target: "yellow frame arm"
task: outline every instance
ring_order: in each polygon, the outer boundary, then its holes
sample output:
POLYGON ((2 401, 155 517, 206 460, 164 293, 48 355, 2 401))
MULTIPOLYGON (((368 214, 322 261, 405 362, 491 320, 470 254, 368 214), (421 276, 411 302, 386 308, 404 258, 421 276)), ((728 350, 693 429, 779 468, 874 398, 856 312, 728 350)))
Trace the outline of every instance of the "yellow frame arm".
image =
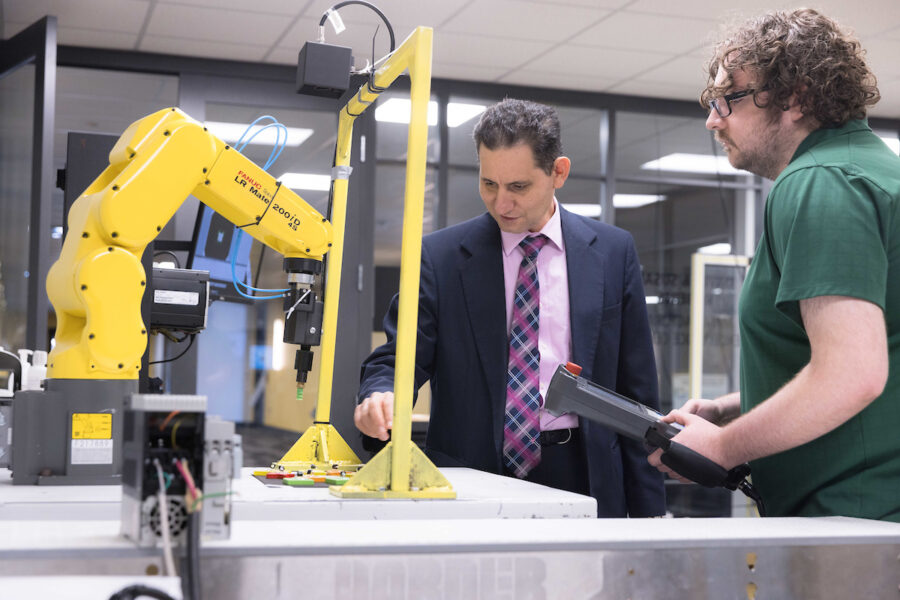
POLYGON ((455 494, 449 482, 411 441, 411 419, 414 376, 427 143, 427 113, 430 96, 432 29, 419 26, 395 51, 375 73, 371 83, 364 84, 340 112, 336 152, 332 213, 334 241, 327 269, 319 383, 315 423, 276 465, 287 470, 304 464, 343 463, 339 458, 352 456, 352 452, 329 423, 333 383, 338 304, 347 209, 348 179, 354 121, 404 72, 408 69, 411 83, 411 110, 409 127, 402 241, 399 309, 395 372, 392 441, 343 486, 331 486, 331 493, 342 497, 367 498, 454 498, 455 494), (330 457, 322 452, 334 451, 337 440, 344 446, 330 457))
MULTIPOLYGON (((426 27, 418 27, 374 74, 375 90, 364 84, 340 113, 336 165, 349 166, 353 121, 375 101, 381 90, 387 89, 405 70, 409 71, 411 104, 404 203, 398 325, 395 372, 392 441, 343 486, 331 486, 332 493, 344 497, 415 498, 454 498, 455 493, 447 480, 411 441, 411 418, 414 387, 415 357, 428 128, 427 115, 430 92, 433 31, 426 27)), ((320 388, 320 409, 331 395, 330 382, 333 376, 333 349, 330 338, 323 341, 321 382, 328 382, 320 388)), ((342 234, 347 192, 347 180, 336 180, 333 222, 338 239, 342 234)), ((336 305, 328 306, 327 302, 338 291, 327 289, 324 319, 325 336, 333 333, 336 322, 336 305)), ((327 286, 339 286, 339 278, 329 273, 327 286)), ((333 256, 328 267, 340 263, 333 256)))

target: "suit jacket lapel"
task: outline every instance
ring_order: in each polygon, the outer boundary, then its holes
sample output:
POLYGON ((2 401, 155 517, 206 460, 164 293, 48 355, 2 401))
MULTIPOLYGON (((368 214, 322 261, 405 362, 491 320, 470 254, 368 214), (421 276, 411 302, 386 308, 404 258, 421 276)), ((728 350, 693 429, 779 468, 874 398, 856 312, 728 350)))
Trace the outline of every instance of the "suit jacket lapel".
POLYGON ((584 367, 584 377, 590 377, 593 369, 602 316, 606 257, 600 251, 596 233, 573 214, 561 209, 561 225, 566 248, 573 361, 584 367))
POLYGON ((499 229, 490 214, 485 214, 460 242, 462 254, 460 278, 471 329, 482 370, 488 386, 487 393, 492 406, 492 414, 494 418, 495 442, 499 444, 502 440, 503 415, 505 410, 505 394, 508 353, 505 306, 505 291, 499 229))

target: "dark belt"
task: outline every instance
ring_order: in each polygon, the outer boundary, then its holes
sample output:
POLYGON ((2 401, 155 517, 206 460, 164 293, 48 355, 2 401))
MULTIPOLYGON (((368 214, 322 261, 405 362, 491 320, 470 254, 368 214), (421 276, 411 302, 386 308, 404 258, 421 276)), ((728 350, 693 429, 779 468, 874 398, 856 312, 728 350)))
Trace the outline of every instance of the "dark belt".
POLYGON ((546 430, 540 432, 539 441, 542 446, 548 446, 565 444, 570 441, 575 433, 575 429, 571 428, 567 429, 546 430))

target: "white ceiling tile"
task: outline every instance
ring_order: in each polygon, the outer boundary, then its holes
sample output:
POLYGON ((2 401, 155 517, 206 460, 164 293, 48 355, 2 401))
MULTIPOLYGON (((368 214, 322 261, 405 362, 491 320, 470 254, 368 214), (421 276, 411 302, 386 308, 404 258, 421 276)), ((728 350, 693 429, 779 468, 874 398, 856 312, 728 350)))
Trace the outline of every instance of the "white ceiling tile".
POLYGON ((529 70, 578 74, 584 73, 616 80, 628 78, 659 65, 674 57, 670 54, 581 46, 571 44, 557 47, 531 62, 525 67, 529 70))
MULTIPOLYGON (((398 44, 419 24, 435 27, 433 76, 451 79, 491 81, 562 88, 597 90, 694 100, 704 81, 703 66, 711 55, 711 43, 724 24, 760 14, 771 7, 793 9, 796 0, 745 0, 717 9, 706 0, 379 0, 378 5, 393 23, 398 44)), ((293 65, 304 41, 316 38, 318 18, 335 0, 74 0, 2 0, 2 34, 8 38, 48 13, 59 17, 59 41, 63 44, 134 50, 135 36, 147 27, 141 50, 293 65), (149 5, 155 5, 148 21, 149 5)), ((859 33, 884 97, 871 114, 900 118, 900 0, 866 0, 861 4, 841 0, 817 0, 813 4, 859 33)), ((371 38, 381 19, 362 6, 349 6, 339 10, 348 30, 337 36, 329 26, 325 41, 351 47, 360 68, 371 55, 371 38)), ((375 51, 379 57, 387 51, 387 35, 381 25, 375 51)))
POLYGON ((251 12, 243 12, 220 10, 209 8, 181 6, 170 4, 157 4, 154 10, 146 30, 147 35, 210 41, 225 45, 234 44, 239 46, 246 44, 268 46, 282 34, 287 24, 287 20, 281 16, 251 12))
POLYGON ((158 4, 173 4, 183 6, 193 6, 213 8, 228 11, 249 11, 259 13, 265 13, 285 15, 297 15, 301 10, 303 3, 293 0, 266 0, 262 1, 246 0, 157 0, 158 4))
POLYGON ((298 60, 299 48, 289 48, 283 47, 271 50, 265 57, 265 62, 277 64, 286 64, 297 65, 298 60))
POLYGON ((618 12, 570 40, 577 44, 641 50, 681 53, 693 49, 707 38, 714 39, 715 29, 714 23, 705 20, 668 16, 638 14, 626 12, 618 12))
POLYGON ((432 77, 438 78, 480 81, 496 81, 499 77, 508 72, 508 68, 490 65, 480 65, 464 64, 444 63, 434 62, 432 66, 432 77))
POLYGON ((696 91, 695 96, 699 96, 700 91, 705 87, 707 79, 704 60, 690 56, 686 56, 673 59, 661 66, 640 74, 636 79, 644 81, 655 81, 666 84, 678 84, 683 88, 690 88, 696 91))
MULTIPOLYGON (((792 0, 744 0, 740 3, 718 7, 705 0, 638 0, 627 7, 629 11, 710 19, 718 23, 739 23, 746 19, 758 16, 770 10, 792 10, 803 4, 792 0)), ((865 0, 863 5, 845 0, 817 0, 810 3, 811 7, 836 20, 844 27, 849 28, 861 35, 880 32, 900 24, 900 4, 895 0, 865 0)))
POLYGON ((58 43, 65 45, 119 49, 133 49, 138 39, 138 33, 121 32, 93 29, 87 29, 59 26, 58 31, 58 43))
MULTIPOLYGON (((619 9, 629 4, 633 0, 536 0, 544 4, 558 4, 580 6, 595 8, 613 9, 611 10, 619 9)), ((524 2, 534 2, 535 0, 517 0, 524 2)))
POLYGON ((715 47, 715 43, 703 43, 694 48, 684 55, 696 58, 705 63, 711 59, 714 53, 715 47))
POLYGON ((589 26, 609 14, 610 10, 511 0, 474 0, 441 28, 450 32, 501 36, 521 40, 566 41, 581 28, 589 26))
POLYGON ((56 0, 16 0, 12 2, 7 1, 3 3, 3 17, 13 22, 26 23, 31 24, 46 15, 56 15, 60 25, 91 29, 104 29, 137 33, 143 24, 149 5, 148 0, 56 0))
POLYGON ((513 45, 505 40, 482 35, 473 35, 449 33, 440 33, 434 36, 433 58, 437 62, 477 64, 488 64, 493 67, 517 67, 551 49, 554 45, 549 42, 516 41, 513 45), (490 60, 484 59, 490 56, 490 60))
POLYGON ((261 61, 268 48, 267 46, 240 45, 232 43, 148 35, 142 39, 140 50, 149 52, 204 57, 214 57, 219 59, 249 61, 261 61))
POLYGON ((522 69, 503 77, 499 81, 503 83, 540 87, 601 92, 609 88, 616 80, 595 75, 591 73, 557 72, 544 72, 528 69, 522 69))
POLYGON ((876 39, 869 42, 864 46, 866 50, 866 61, 869 67, 879 80, 886 77, 890 78, 898 73, 897 65, 900 54, 900 40, 886 39, 876 39))
MULTIPOLYGON (((683 100, 696 100, 699 93, 697 87, 684 83, 673 83, 656 80, 639 80, 628 80, 617 83, 609 88, 610 92, 618 94, 632 95, 683 100)), ((702 110, 698 103, 698 111, 702 110)))
POLYGON ((758 5, 760 0, 746 0, 738 5, 724 6, 719 7, 707 0, 679 0, 675 3, 671 0, 637 0, 626 7, 629 11, 653 14, 679 16, 706 19, 718 22, 732 18, 736 15, 750 15, 759 13, 765 10, 765 6, 757 9, 753 5, 755 1, 758 5))
MULTIPOLYGON (((845 0, 817 0, 809 4, 824 14, 834 19, 843 27, 849 29, 857 35, 863 36, 882 32, 900 25, 900 3, 896 0, 865 0, 861 2, 852 2, 845 0)), ((780 0, 777 7, 786 10, 796 8, 798 3, 785 0, 780 0)))
MULTIPOLYGON (((391 23, 398 35, 397 23, 401 22, 418 26, 427 26, 436 27, 472 0, 379 0, 375 3, 391 23)), ((338 10, 341 20, 346 24, 365 22, 370 23, 382 22, 374 11, 363 6, 355 5, 349 5, 338 10)), ((335 0, 316 0, 304 11, 303 16, 318 21, 326 10, 335 4, 335 0)))
MULTIPOLYGON (((279 44, 279 47, 288 46, 296 46, 297 50, 307 41, 317 41, 318 33, 317 20, 310 18, 302 17, 292 24, 279 44)), ((348 35, 348 30, 340 35, 335 35, 332 29, 326 29, 325 42, 340 45, 346 45, 340 39, 348 35)))

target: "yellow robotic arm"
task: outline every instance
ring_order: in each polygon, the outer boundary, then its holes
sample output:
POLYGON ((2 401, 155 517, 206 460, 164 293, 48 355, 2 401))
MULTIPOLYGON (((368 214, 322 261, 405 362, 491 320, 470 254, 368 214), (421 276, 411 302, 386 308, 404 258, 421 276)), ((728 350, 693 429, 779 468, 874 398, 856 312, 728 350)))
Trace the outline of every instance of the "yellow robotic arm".
MULTIPOLYGON (((60 255, 47 274, 47 293, 57 315, 56 344, 49 357, 48 377, 54 379, 137 379, 148 335, 139 310, 147 279, 140 259, 147 244, 155 238, 187 197, 192 194, 256 239, 283 255, 291 289, 286 304, 311 306, 316 300, 307 292, 315 274, 321 272, 322 258, 332 244, 332 225, 293 191, 281 185, 271 175, 209 132, 204 126, 174 107, 137 120, 124 132, 110 153, 110 165, 73 204, 68 217, 69 230, 60 255)), ((293 343, 311 343, 298 337, 293 343)))

